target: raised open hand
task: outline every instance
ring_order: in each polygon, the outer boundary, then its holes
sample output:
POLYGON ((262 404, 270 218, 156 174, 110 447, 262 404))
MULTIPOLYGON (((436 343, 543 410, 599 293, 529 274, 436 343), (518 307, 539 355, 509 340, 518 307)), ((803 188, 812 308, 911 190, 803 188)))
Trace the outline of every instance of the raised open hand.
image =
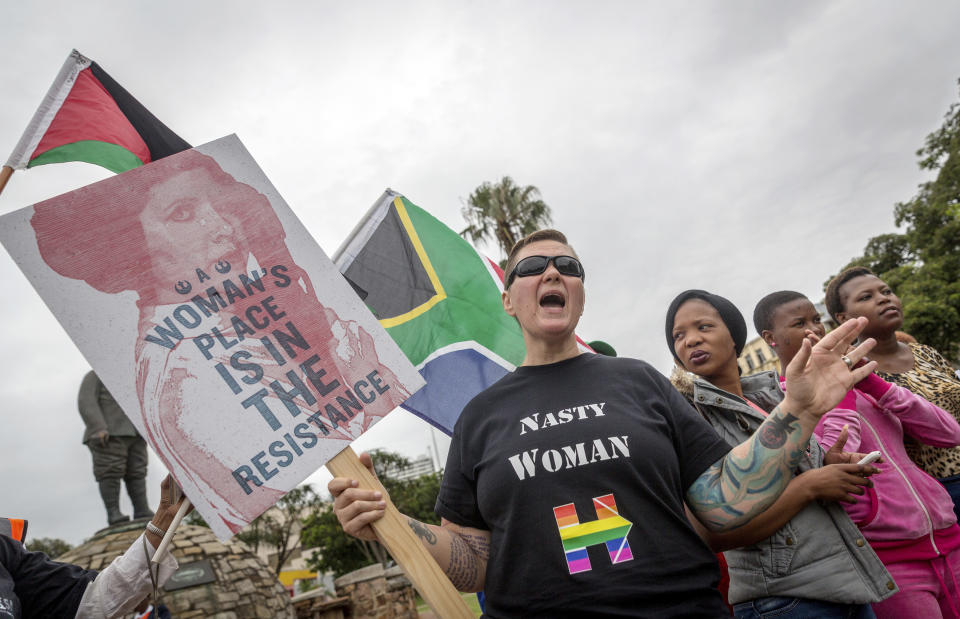
POLYGON ((835 406, 855 384, 867 376, 876 366, 876 361, 871 361, 859 367, 855 367, 859 362, 877 343, 871 337, 851 350, 850 345, 867 324, 867 319, 861 317, 847 321, 829 333, 814 346, 809 338, 803 340, 800 350, 786 368, 786 409, 794 414, 811 414, 817 419, 835 406))

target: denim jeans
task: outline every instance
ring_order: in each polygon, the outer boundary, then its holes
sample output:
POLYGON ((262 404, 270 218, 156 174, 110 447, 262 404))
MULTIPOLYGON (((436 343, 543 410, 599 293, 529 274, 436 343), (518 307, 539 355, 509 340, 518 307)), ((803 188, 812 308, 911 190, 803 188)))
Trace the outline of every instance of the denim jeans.
POLYGON ((876 619, 869 604, 858 605, 837 603, 801 598, 779 597, 765 597, 734 605, 734 615, 738 619, 876 619))

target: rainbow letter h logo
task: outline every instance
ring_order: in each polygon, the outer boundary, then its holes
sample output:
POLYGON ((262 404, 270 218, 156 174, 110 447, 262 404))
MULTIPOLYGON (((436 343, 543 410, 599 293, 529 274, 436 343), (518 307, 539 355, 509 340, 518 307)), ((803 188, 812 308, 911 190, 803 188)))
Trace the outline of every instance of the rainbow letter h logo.
POLYGON ((613 493, 592 499, 597 516, 597 520, 580 524, 575 505, 571 503, 553 508, 559 530, 570 574, 592 570, 586 547, 605 544, 613 565, 634 559, 627 539, 627 535, 632 526, 631 522, 619 515, 613 493))

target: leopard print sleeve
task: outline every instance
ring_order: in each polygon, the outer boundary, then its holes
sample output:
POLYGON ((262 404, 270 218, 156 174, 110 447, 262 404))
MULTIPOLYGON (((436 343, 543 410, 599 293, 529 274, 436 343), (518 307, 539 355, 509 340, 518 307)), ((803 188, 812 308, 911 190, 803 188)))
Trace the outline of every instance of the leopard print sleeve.
MULTIPOLYGON (((929 360, 931 364, 937 366, 948 376, 956 377, 956 370, 935 348, 927 346, 922 346, 926 354, 929 355, 929 360)), ((957 378, 957 382, 960 383, 960 378, 957 378)))
MULTIPOLYGON (((915 360, 914 368, 904 373, 877 373, 881 378, 906 388, 946 411, 960 422, 960 383, 951 365, 934 349, 926 345, 909 344, 915 360)), ((909 455, 917 465, 936 478, 943 478, 960 474, 960 447, 948 448, 936 448, 907 440, 906 448, 909 455)))

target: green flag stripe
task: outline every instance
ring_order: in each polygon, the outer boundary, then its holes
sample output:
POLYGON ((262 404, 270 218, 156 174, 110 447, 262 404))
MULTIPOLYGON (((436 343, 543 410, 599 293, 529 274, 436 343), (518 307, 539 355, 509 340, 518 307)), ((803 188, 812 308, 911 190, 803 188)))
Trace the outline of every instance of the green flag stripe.
POLYGON ((82 140, 51 149, 32 159, 28 164, 28 168, 46 164, 79 161, 101 166, 115 173, 120 173, 143 165, 142 161, 135 155, 121 146, 105 142, 93 140, 82 140))

